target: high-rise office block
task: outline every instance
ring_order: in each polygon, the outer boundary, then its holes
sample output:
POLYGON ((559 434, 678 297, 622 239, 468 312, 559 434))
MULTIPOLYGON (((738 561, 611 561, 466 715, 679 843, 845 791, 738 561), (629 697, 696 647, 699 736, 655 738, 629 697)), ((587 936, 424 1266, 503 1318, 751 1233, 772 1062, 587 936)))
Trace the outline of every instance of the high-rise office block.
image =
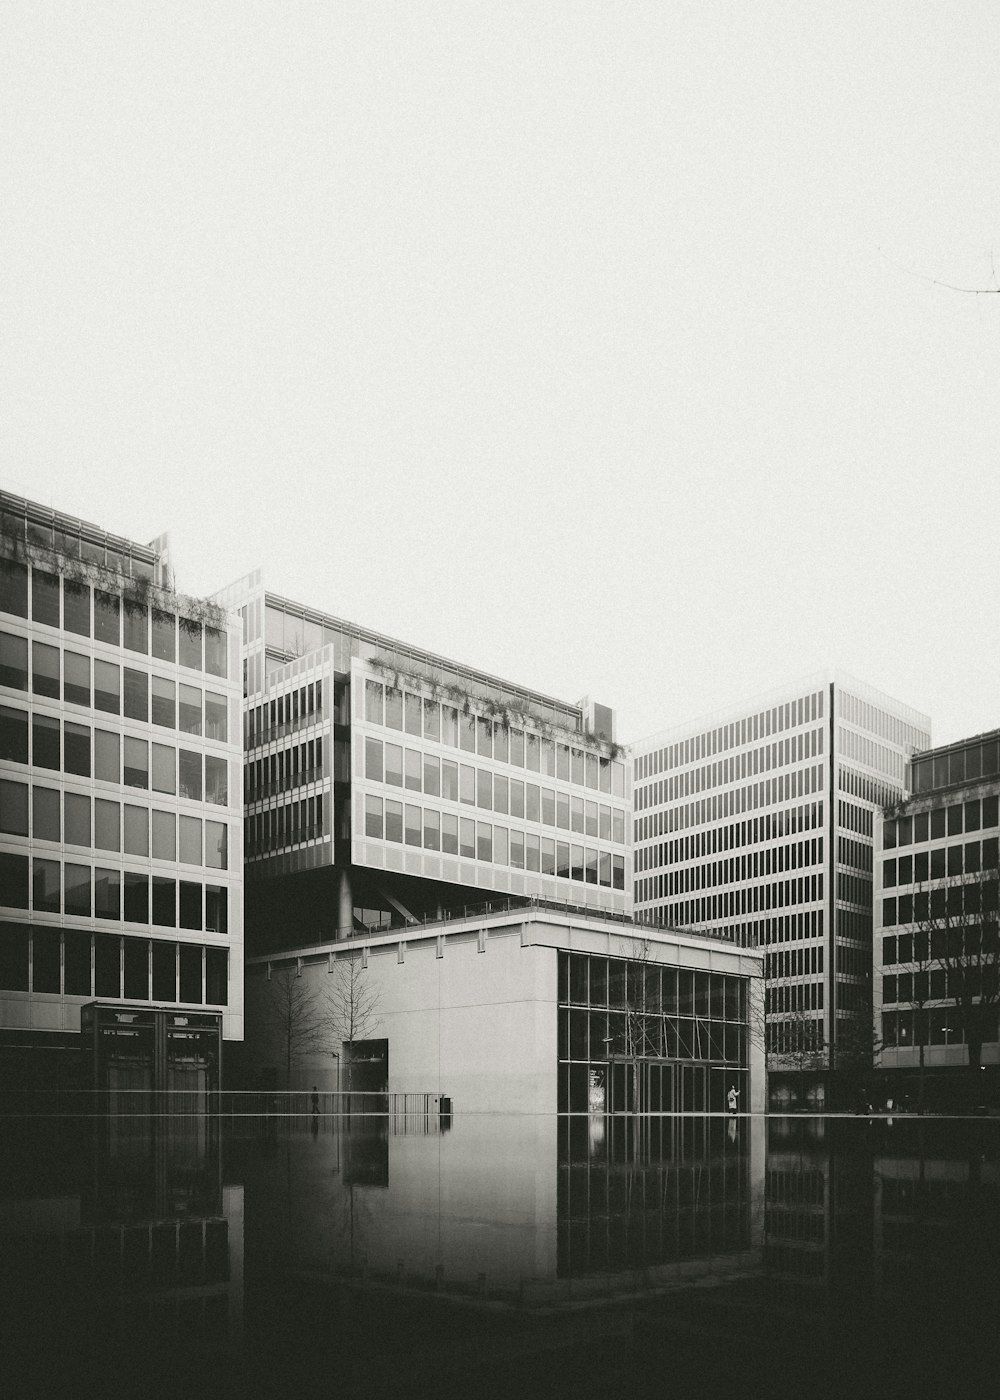
POLYGON ((82 1007, 88 1044, 97 1049, 98 1073, 137 1088, 198 1087, 218 1083, 220 1040, 243 1038, 242 829, 239 620, 213 605, 174 592, 163 544, 141 545, 17 497, 0 492, 0 1050, 13 1059, 35 1050, 79 1050, 82 1007))
POLYGON ((247 940, 255 951, 342 938, 499 897, 529 896, 616 914, 631 913, 632 889, 628 839, 630 796, 625 757, 615 742, 613 713, 604 706, 557 701, 265 591, 260 570, 215 596, 242 614, 247 880, 254 893, 247 940))
MULTIPOLYGON (((997 1016, 1000 1011, 1000 916, 998 910, 1000 815, 1000 731, 995 730, 915 755, 910 766, 907 799, 888 811, 876 826, 875 899, 875 1011, 882 1042, 882 1068, 898 1072, 918 1070, 921 1064, 935 1077, 949 1077, 947 1072, 971 1066, 974 1078, 985 1065, 994 1076, 1000 1063, 997 1016)), ((920 1091, 911 1072, 911 1099, 920 1091)), ((982 1086, 969 1085, 969 1094, 979 1095, 982 1086)))
POLYGON ((727 931, 740 945, 765 949, 766 1043, 772 1069, 805 1063, 817 1070, 834 1066, 845 1023, 870 1016, 872 963, 872 851, 875 814, 903 792, 907 755, 930 744, 928 717, 845 675, 828 672, 655 736, 633 746, 635 906, 637 916, 674 925, 727 931))

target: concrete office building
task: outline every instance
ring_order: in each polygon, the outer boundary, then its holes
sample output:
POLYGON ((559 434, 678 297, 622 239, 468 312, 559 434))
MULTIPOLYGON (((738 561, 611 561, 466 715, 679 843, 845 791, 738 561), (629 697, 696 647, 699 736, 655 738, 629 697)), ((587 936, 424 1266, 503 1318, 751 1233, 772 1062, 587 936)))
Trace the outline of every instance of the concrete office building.
POLYGON ((206 1088, 218 1082, 221 1041, 243 1038, 243 939, 239 620, 214 605, 179 595, 172 588, 165 543, 139 544, 24 499, 0 492, 0 1047, 15 1084, 51 1066, 49 1082, 66 1081, 81 1049, 81 1009, 102 1082, 144 1088, 206 1088))
MULTIPOLYGON (((913 1101, 919 1091, 916 1074, 922 1058, 931 1080, 930 1093, 951 1095, 968 1076, 956 1072, 972 1064, 982 1067, 995 1095, 1000 1053, 997 1016, 1000 1009, 1000 926, 998 922, 998 843, 1000 839, 1000 729, 914 755, 909 767, 907 799, 885 813, 877 825, 875 872, 875 1011, 883 1042, 882 1067, 904 1083, 913 1101)), ((969 1094, 979 1094, 978 1086, 968 1085, 969 1094)))
POLYGON ((811 1070, 814 1100, 853 1025, 866 1024, 871 1014, 872 940, 872 853, 875 816, 903 792, 907 755, 929 743, 929 719, 851 677, 830 671, 656 735, 633 746, 635 903, 636 917, 728 933, 740 946, 765 950, 767 1052, 777 1090, 782 1091, 781 1070, 811 1070))

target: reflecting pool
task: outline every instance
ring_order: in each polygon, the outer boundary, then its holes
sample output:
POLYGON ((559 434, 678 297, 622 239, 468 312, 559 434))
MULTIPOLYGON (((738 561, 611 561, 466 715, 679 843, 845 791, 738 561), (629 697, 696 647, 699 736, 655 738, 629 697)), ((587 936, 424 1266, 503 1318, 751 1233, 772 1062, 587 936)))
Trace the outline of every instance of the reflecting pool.
POLYGON ((537 1395, 958 1396, 996 1393, 1000 1291, 1000 1123, 995 1120, 675 1117, 302 1116, 65 1116, 41 1113, 0 1118, 1 1394, 215 1395, 537 1395))

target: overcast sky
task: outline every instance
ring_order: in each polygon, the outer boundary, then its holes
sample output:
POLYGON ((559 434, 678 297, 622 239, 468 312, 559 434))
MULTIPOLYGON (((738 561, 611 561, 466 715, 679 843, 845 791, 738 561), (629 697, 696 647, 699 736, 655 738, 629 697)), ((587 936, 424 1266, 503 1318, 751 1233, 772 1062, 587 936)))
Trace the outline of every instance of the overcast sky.
POLYGON ((999 725, 1000 296, 962 294, 933 283, 989 288, 1000 273, 1000 5, 986 3, 643 3, 204 0, 113 4, 4 0, 0 23, 0 483, 141 541, 171 530, 182 588, 206 593, 262 563, 271 589, 571 701, 587 692, 618 709, 620 739, 634 739, 831 664, 931 714, 937 743, 999 725))

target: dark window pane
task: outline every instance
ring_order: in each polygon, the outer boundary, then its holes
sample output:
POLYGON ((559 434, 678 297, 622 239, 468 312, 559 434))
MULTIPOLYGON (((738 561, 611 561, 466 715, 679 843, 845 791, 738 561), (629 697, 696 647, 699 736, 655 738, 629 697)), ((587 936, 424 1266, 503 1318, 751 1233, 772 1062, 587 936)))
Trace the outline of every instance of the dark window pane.
POLYGON ((88 584, 64 577, 63 588, 64 629, 79 635, 89 637, 91 632, 90 600, 91 590, 88 584))
POLYGON ((67 995, 92 996, 91 960, 91 933, 77 930, 67 929, 63 931, 64 949, 64 990, 67 995))
POLYGON ((206 966, 205 970, 206 986, 206 1003, 210 1005, 225 1006, 228 1001, 228 950, 219 948, 205 948, 206 966))
POLYGON ((217 805, 228 806, 228 763, 226 759, 205 754, 204 764, 205 770, 205 801, 217 805))
POLYGON ((205 930, 228 935, 228 891, 225 886, 205 885, 205 930))
POLYGON ((94 639, 116 646, 120 645, 120 598, 116 595, 94 590, 94 639))
POLYGON ((88 656, 66 650, 63 659, 63 694, 66 702, 80 705, 89 708, 91 703, 90 660, 88 656))
POLYGON ((198 801, 202 801, 202 754, 182 749, 179 752, 179 795, 185 798, 198 801))
POLYGON ((122 879, 120 871, 97 867, 95 871, 95 917, 120 920, 121 916, 121 883, 122 879))
POLYGON ((124 850, 126 854, 149 857, 149 814, 147 808, 126 804, 124 811, 124 850))
POLYGON ((64 839, 69 844, 91 847, 91 800, 88 795, 66 792, 64 796, 64 839))
POLYGON ((148 940, 126 937, 123 944, 124 998, 134 1000, 149 1000, 149 945, 148 940))
POLYGON ((91 773, 91 732, 89 727, 66 721, 64 728, 64 769, 66 773, 89 777, 91 773))
POLYGON ((26 909, 28 905, 28 856, 6 852, 0 852, 0 906, 26 909))
POLYGON ((32 723, 32 762, 34 766, 56 770, 60 769, 60 730, 58 720, 49 717, 35 714, 32 723))
POLYGON ((145 655, 149 653, 148 622, 148 610, 145 605, 127 601, 124 608, 123 625, 123 644, 126 649, 145 655))
POLYGON ((173 1001, 177 1000, 176 975, 176 945, 168 942, 153 940, 152 945, 152 1000, 173 1001))
POLYGON ((58 790, 43 787, 36 784, 32 788, 32 802, 33 836, 35 840, 61 841, 61 827, 60 794, 58 790))
POLYGON ((179 664, 188 668, 198 670, 202 670, 202 628, 200 623, 192 620, 181 617, 178 621, 179 664))
POLYGON ((152 653, 155 658, 173 663, 176 659, 176 624, 174 614, 153 607, 152 612, 152 653))
POLYGON ((202 948, 181 944, 179 948, 180 979, 180 1002, 202 1004, 202 948))
POLYGON ((32 691, 38 695, 58 699, 60 688, 60 676, 59 651, 57 647, 35 641, 32 645, 32 691))
POLYGON ((153 676, 151 685, 152 691, 152 701, 151 716, 153 724, 172 729, 176 727, 176 701, 175 696, 176 688, 174 682, 165 678, 153 676))
POLYGON ((60 579, 58 575, 51 575, 43 572, 36 567, 32 572, 32 617, 34 621, 56 627, 60 627, 60 579))
POLYGON ((90 867, 67 862, 64 868, 64 887, 65 913, 89 918, 92 913, 92 893, 91 889, 92 879, 90 867))
POLYGON ((223 869, 228 868, 228 826, 224 823, 205 820, 205 865, 212 868, 223 869))
MULTIPOLYGON (((7 760, 26 764, 28 760, 28 712, 5 706, 0 706, 0 758, 7 760)), ((58 726, 56 722, 56 738, 58 746, 58 726)), ((48 765, 58 767, 58 751, 56 765, 48 765)))
POLYGON ((0 990, 28 991, 28 957, 29 931, 26 926, 10 923, 0 923, 0 990))
POLYGON ((32 904, 35 911, 57 913, 61 912, 61 870, 59 861, 41 859, 36 857, 32 864, 32 904))
POLYGON ((123 908, 125 921, 147 924, 149 920, 149 880, 147 876, 134 872, 126 871, 124 875, 124 899, 123 908))
POLYGON ((176 927, 176 882, 168 877, 152 876, 152 921, 155 926, 176 927))
POLYGON ((227 677, 227 638, 225 632, 206 626, 204 633, 205 640, 204 647, 204 668, 206 672, 223 678, 227 677))
POLYGON ((126 718, 147 722, 149 717, 148 702, 148 674, 126 667, 124 673, 124 713, 126 718))
POLYGON ((120 971, 121 951, 121 938, 116 935, 98 933, 94 935, 95 996, 117 999, 121 997, 120 971))
POLYGON ((28 836, 28 785, 0 779, 0 832, 24 836, 28 836))
POLYGON ((149 788, 149 762, 147 741, 125 736, 124 744, 124 785, 145 789, 149 788))
POLYGON ((121 711, 121 690, 120 669, 117 665, 95 658, 94 665, 94 708, 118 715, 121 711))
POLYGON ((203 926, 202 907, 202 888, 201 884, 185 881, 180 881, 180 913, 179 924, 181 928, 192 930, 202 930, 203 926))
POLYGON ((0 632, 0 685, 24 691, 28 689, 28 639, 0 632))
POLYGON ((28 570, 26 565, 12 560, 2 559, 0 563, 0 611, 26 619, 28 615, 27 599, 28 591, 28 570))
POLYGON ((97 849, 119 852, 121 848, 121 825, 120 806, 118 802, 95 798, 94 809, 94 817, 95 833, 94 844, 97 849))

